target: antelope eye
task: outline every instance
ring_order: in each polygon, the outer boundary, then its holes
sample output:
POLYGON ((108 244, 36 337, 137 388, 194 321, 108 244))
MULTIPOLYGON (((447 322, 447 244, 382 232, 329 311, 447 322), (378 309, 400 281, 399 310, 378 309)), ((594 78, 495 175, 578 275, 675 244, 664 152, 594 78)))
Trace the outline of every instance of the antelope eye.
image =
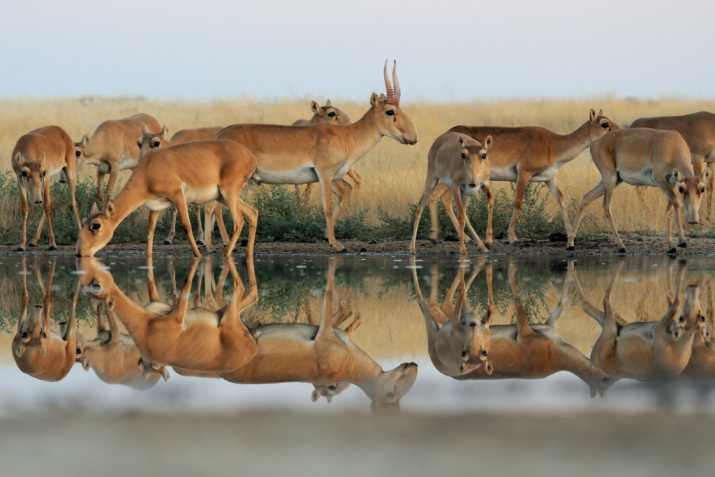
POLYGON ((335 385, 331 385, 327 388, 331 391, 335 391, 337 389, 335 385))
POLYGON ((705 316, 703 315, 702 314, 700 318, 702 322, 705 322, 706 320, 705 316))
POLYGON ((98 222, 96 222, 92 224, 92 230, 99 230, 101 228, 101 224, 98 222))
POLYGON ((462 159, 465 159, 466 157, 466 155, 463 151, 461 154, 462 159))
POLYGON ((705 187, 702 187, 700 190, 701 195, 703 193, 705 193, 705 187))
POLYGON ((75 151, 76 157, 80 157, 81 155, 81 151, 79 150, 77 150, 75 151))
POLYGON ((393 392, 388 392, 386 395, 387 398, 392 399, 395 397, 395 393, 393 392))
POLYGON ((44 331, 43 334, 43 338, 47 338, 47 335, 44 331))
POLYGON ((42 176, 45 177, 46 175, 46 171, 43 171, 42 176))
POLYGON ((137 143, 138 147, 141 148, 143 143, 143 141, 142 140, 138 140, 137 143))
POLYGON ((336 116, 336 113, 333 111, 332 111, 328 113, 327 116, 332 118, 336 116))
POLYGON ((679 322, 681 322, 681 323, 685 321, 685 317, 684 316, 680 316, 679 318, 679 322))
POLYGON ((22 176, 24 177, 28 177, 28 175, 27 171, 22 170, 24 171, 22 171, 22 176))
POLYGON ((488 158, 487 157, 487 154, 485 153, 483 154, 482 154, 481 158, 484 159, 488 158))
POLYGON ((487 355, 487 351, 485 350, 482 351, 482 356, 486 357, 487 355))
POLYGON ((679 191, 681 194, 684 193, 684 189, 681 185, 679 188, 679 191))
POLYGON ((160 146, 160 142, 159 140, 155 140, 151 142, 151 146, 152 148, 156 148, 160 146))
POLYGON ((608 129, 610 127, 609 123, 605 122, 600 124, 603 129, 608 129))
POLYGON ((22 337, 25 338, 27 338, 29 334, 28 335, 28 331, 27 333, 26 331, 22 333, 22 337))
POLYGON ((393 116, 395 115, 395 111, 393 110, 388 110, 384 113, 387 114, 389 116, 393 116))

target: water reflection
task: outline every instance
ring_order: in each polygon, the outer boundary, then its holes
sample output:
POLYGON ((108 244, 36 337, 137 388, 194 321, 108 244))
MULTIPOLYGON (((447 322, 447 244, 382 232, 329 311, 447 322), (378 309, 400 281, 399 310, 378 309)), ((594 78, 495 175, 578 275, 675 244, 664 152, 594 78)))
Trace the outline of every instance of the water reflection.
MULTIPOLYGON (((615 260, 597 257, 579 259, 479 257, 472 261, 446 257, 411 259, 404 257, 263 257, 237 263, 208 256, 199 261, 166 258, 152 261, 117 258, 76 261, 62 258, 3 259, 0 268, 0 356, 27 375, 43 380, 65 380, 42 394, 50 396, 64 385, 77 396, 77 379, 101 389, 104 383, 124 385, 103 392, 118 396, 134 392, 126 402, 143 402, 134 389, 146 390, 146 398, 177 402, 202 393, 212 402, 216 394, 236 396, 225 400, 227 406, 247 406, 241 397, 259 394, 266 404, 280 398, 281 407, 333 401, 331 408, 393 408, 428 409, 438 403, 482 407, 522 395, 527 401, 540 392, 556 400, 581 398, 596 407, 634 396, 633 389, 664 394, 697 381, 698 389, 708 392, 715 373, 712 292, 715 261, 692 258, 682 262, 660 257, 615 260), (555 383, 568 383, 574 394, 568 397, 555 383), (605 391, 604 401, 587 399, 605 391), (306 383, 295 386, 274 383, 306 383)), ((8 386, 3 381, 9 370, 0 368, 1 399, 37 382, 23 375, 8 386)))

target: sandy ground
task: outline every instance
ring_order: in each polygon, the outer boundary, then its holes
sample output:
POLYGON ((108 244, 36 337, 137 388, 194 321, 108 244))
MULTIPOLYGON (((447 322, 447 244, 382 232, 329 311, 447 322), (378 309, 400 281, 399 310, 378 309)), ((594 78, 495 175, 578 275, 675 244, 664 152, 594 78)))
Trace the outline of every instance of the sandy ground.
POLYGON ((211 476, 260 475, 308 475, 316 477, 338 475, 470 475, 593 476, 614 475, 643 476, 710 476, 715 465, 715 453, 711 452, 714 418, 665 414, 626 416, 600 414, 566 417, 471 415, 453 417, 401 416, 368 417, 360 415, 325 416, 273 413, 255 415, 216 417, 149 417, 138 415, 107 417, 66 416, 46 419, 0 421, 0 476, 75 476, 87 473, 106 476, 133 475, 211 476))
MULTIPOLYGON (((587 240, 577 240, 575 244, 576 251, 566 251, 565 235, 551 240, 522 239, 518 244, 511 245, 505 240, 495 240, 489 253, 497 255, 547 255, 562 254, 568 256, 599 255, 619 255, 615 242, 611 237, 587 240)), ((284 254, 335 254, 334 248, 325 243, 255 243, 255 255, 284 254)), ((628 255, 666 255, 670 250, 664 237, 634 235, 622 237, 628 255)), ((373 254, 408 254, 410 242, 405 240, 383 242, 344 242, 348 254, 364 253, 373 254)), ((715 254, 715 238, 693 237, 687 239, 687 248, 677 248, 677 255, 684 256, 711 255, 715 254)), ((430 254, 459 254, 459 242, 447 241, 433 244, 428 240, 418 240, 416 250, 417 255, 430 254)), ((121 244, 109 244, 96 255, 145 255, 145 243, 123 243, 121 244)), ((188 242, 170 245, 166 245, 156 242, 154 246, 154 256, 172 255, 177 256, 191 256, 191 250, 188 242)), ((28 248, 25 253, 33 255, 75 255, 75 245, 60 245, 57 251, 48 252, 46 244, 42 244, 37 248, 28 248)), ((0 246, 0 255, 20 254, 14 251, 17 246, 0 246)), ((470 255, 482 254, 475 245, 467 244, 467 250, 470 255)), ((219 255, 223 254, 224 246, 218 246, 212 253, 219 255)), ((237 254, 243 254, 243 249, 239 246, 237 254)))

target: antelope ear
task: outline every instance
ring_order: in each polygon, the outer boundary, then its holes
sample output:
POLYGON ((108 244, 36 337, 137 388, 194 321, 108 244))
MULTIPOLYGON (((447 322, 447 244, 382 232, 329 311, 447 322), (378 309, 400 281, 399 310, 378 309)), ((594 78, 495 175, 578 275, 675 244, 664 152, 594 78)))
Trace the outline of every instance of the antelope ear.
POLYGON ((665 178, 671 188, 673 188, 677 187, 677 186, 680 181, 680 175, 677 169, 673 169, 671 173, 667 174, 665 178))
POLYGON ((149 132, 147 126, 145 125, 143 125, 141 130, 142 136, 146 135, 149 132))
POLYGON ((81 143, 84 147, 88 146, 89 142, 89 137, 85 134, 82 136, 81 143))
POLYGON ((40 156, 39 159, 43 168, 46 167, 46 156, 44 151, 43 151, 40 156))
POLYGON ((485 363, 485 370, 488 375, 492 375, 494 370, 491 361, 487 360, 485 363))
POLYGON ((22 343, 18 343, 14 350, 15 355, 19 358, 21 357, 24 351, 24 346, 22 343))
POLYGON ((380 99, 381 98, 377 95, 378 94, 373 92, 371 95, 370 102, 371 106, 373 107, 377 107, 379 103, 380 99))
POLYGON ((327 107, 331 107, 332 105, 331 100, 329 99, 327 99, 326 104, 327 107))
POLYGON ((92 205, 90 212, 90 215, 97 214, 99 211, 98 207, 96 202, 95 201, 92 205))
POLYGON ((492 147, 493 140, 491 135, 489 135, 485 140, 483 147, 488 150, 492 147))
POLYGON ((115 305, 114 301, 111 297, 107 297, 106 301, 106 305, 109 310, 113 310, 115 305))
POLYGON ((168 369, 164 366, 162 369, 161 374, 162 378, 166 383, 170 379, 170 375, 168 369))
POLYGON ((89 371, 90 369, 90 364, 88 359, 86 358, 84 358, 81 362, 82 367, 84 370, 85 371, 89 371))
POLYGON ((26 162, 22 154, 23 153, 17 152, 14 159, 16 164, 20 167, 24 167, 26 163, 26 162))
POLYGON ((707 182, 707 180, 710 176, 710 171, 707 167, 700 175, 701 179, 706 182, 707 182))
POLYGON ((316 101, 311 101, 311 108, 314 113, 315 114, 319 114, 320 110, 320 107, 316 101))
POLYGON ((594 110, 592 109, 590 109, 590 120, 591 122, 595 122, 597 118, 597 116, 594 110))
POLYGON ((463 136, 459 135, 458 138, 458 144, 462 150, 463 149, 466 147, 466 141, 465 141, 463 136))
POLYGON ((167 126, 165 125, 161 128, 163 129, 159 132, 163 135, 163 139, 165 139, 166 140, 169 134, 169 130, 167 126))
POLYGON ((316 389, 311 393, 311 401, 314 402, 318 401, 322 394, 322 393, 320 390, 316 389))
POLYGON ((111 217, 114 212, 115 209, 113 203, 111 202, 109 202, 105 210, 105 214, 107 218, 111 217))

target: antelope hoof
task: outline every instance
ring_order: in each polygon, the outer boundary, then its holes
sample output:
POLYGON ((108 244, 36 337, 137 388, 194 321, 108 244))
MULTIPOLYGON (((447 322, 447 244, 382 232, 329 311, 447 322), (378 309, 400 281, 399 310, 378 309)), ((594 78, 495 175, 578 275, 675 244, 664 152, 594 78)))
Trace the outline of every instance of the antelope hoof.
POLYGON ((248 244, 248 239, 242 239, 240 243, 241 247, 246 247, 248 244))
POLYGON ((672 247, 669 251, 668 253, 672 255, 676 255, 677 253, 677 249, 674 247, 672 247))
POLYGON ((485 242, 484 244, 486 248, 486 249, 491 250, 492 246, 492 243, 490 242, 485 242))
POLYGON ((165 245, 171 245, 172 243, 172 241, 168 239, 165 239, 163 243, 165 245))
MULTIPOLYGON (((566 250, 569 251, 574 251, 575 249, 574 245, 569 245, 566 250)), ((622 248, 623 252, 625 252, 624 248, 623 250, 622 248)))
POLYGON ((440 242, 436 239, 430 238, 429 241, 434 245, 438 244, 440 242))
POLYGON ((204 245, 205 245, 204 241, 201 239, 197 239, 196 241, 197 245, 203 246, 204 245))
POLYGON ((28 246, 33 248, 36 247, 36 243, 31 242, 27 244, 29 245, 28 246))
POLYGON ((20 246, 16 248, 15 251, 20 252, 24 252, 25 250, 25 248, 21 246, 20 246))
POLYGON ((625 247, 621 247, 618 252, 620 254, 625 254, 626 252, 626 251, 625 247))
POLYGON ((685 242, 683 242, 678 245, 681 248, 687 248, 687 243, 685 242))
POLYGON ((49 251, 53 251, 57 250, 57 247, 55 245, 51 245, 48 249, 49 251))

